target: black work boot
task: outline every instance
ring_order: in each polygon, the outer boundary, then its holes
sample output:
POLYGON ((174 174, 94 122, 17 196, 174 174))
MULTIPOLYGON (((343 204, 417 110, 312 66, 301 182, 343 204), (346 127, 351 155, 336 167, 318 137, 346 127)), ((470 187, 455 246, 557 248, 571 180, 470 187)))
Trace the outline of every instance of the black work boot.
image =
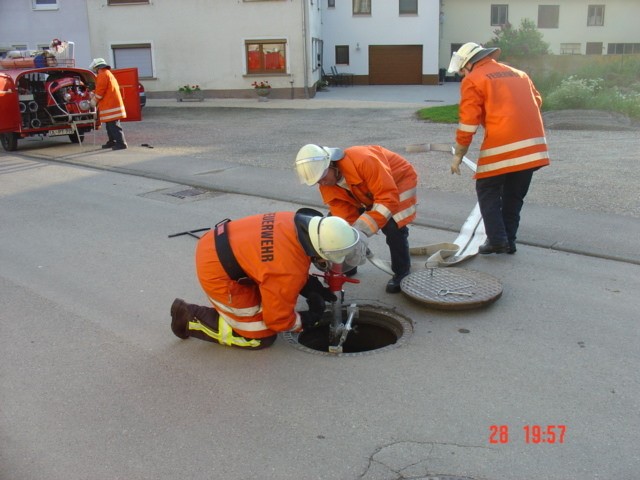
POLYGON ((193 316, 188 307, 188 304, 181 299, 176 298, 173 303, 170 310, 172 319, 171 324, 171 328, 174 334, 181 339, 185 339, 189 338, 189 330, 188 326, 190 321, 193 320, 193 316))
POLYGON ((495 253, 500 254, 508 252, 509 247, 508 243, 501 244, 495 245, 490 244, 488 239, 479 247, 478 252, 483 255, 495 253))
POLYGON ((115 144, 116 143, 110 140, 104 144, 102 145, 102 149, 113 148, 113 147, 115 144))
POLYGON ((401 292, 401 283, 402 279, 409 275, 408 272, 407 274, 399 275, 394 275, 388 282, 385 289, 387 293, 397 293, 401 292))

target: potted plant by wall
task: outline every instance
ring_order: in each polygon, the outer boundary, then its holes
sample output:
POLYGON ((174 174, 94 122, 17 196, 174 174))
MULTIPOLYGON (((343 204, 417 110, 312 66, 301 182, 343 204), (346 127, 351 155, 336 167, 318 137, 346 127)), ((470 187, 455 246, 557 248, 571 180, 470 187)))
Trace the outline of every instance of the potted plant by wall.
POLYGON ((268 101, 268 97, 271 92, 271 86, 268 81, 261 81, 259 82, 253 82, 252 85, 255 91, 258 96, 259 101, 268 101))
POLYGON ((177 92, 177 101, 204 101, 204 94, 198 85, 191 85, 187 84, 180 87, 177 92))

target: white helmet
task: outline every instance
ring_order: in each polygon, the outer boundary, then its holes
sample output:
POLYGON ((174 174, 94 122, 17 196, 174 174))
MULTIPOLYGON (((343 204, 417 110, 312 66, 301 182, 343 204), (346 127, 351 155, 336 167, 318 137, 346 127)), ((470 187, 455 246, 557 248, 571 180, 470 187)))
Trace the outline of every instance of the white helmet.
POLYGON ((342 149, 338 148, 322 147, 312 144, 307 144, 300 149, 295 159, 296 170, 301 183, 312 185, 316 184, 324 175, 329 166, 331 161, 335 161, 344 158, 344 153, 342 149))
POLYGON ((501 50, 498 48, 484 48, 480 45, 473 42, 468 42, 461 46, 457 51, 452 54, 451 60, 448 69, 448 73, 459 73, 462 68, 470 61, 476 62, 494 52, 501 50))
POLYGON ((308 228, 309 237, 314 248, 322 258, 334 263, 343 263, 346 257, 355 247, 358 243, 359 239, 359 234, 356 229, 350 226, 344 219, 334 216, 325 217, 319 216, 315 216, 310 219, 308 228))
POLYGON ((103 68, 108 66, 104 58, 97 58, 93 59, 89 67, 89 69, 95 72, 96 72, 98 68, 103 68))

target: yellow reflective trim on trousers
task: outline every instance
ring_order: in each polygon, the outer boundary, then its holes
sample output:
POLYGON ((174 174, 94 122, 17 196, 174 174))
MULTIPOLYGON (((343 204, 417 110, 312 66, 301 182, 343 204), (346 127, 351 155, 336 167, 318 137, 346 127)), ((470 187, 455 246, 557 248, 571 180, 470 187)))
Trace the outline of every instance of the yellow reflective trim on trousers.
POLYGON ((221 316, 219 316, 219 320, 218 325, 220 337, 220 344, 231 345, 233 342, 233 331, 231 327, 227 324, 221 316))
POLYGON ((188 326, 189 330, 200 331, 217 342, 224 345, 234 345, 240 347, 256 347, 260 346, 260 340, 256 339, 247 339, 243 337, 238 337, 233 335, 233 331, 220 316, 219 321, 219 328, 222 333, 216 332, 198 321, 190 321, 188 326))

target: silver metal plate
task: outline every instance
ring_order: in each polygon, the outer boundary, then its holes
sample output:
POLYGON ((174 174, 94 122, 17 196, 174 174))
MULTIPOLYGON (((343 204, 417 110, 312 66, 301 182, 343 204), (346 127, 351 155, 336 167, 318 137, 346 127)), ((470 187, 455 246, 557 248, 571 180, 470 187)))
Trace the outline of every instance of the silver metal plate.
POLYGON ((74 134, 75 133, 73 129, 71 128, 67 128, 69 129, 62 129, 50 130, 47 132, 48 136, 58 136, 74 134))
POLYGON ((429 268, 411 273, 401 281, 401 291, 410 298, 434 308, 446 310, 462 310, 482 307, 496 301, 501 295, 503 290, 501 282, 493 276, 477 271, 451 267, 447 268, 429 268))

